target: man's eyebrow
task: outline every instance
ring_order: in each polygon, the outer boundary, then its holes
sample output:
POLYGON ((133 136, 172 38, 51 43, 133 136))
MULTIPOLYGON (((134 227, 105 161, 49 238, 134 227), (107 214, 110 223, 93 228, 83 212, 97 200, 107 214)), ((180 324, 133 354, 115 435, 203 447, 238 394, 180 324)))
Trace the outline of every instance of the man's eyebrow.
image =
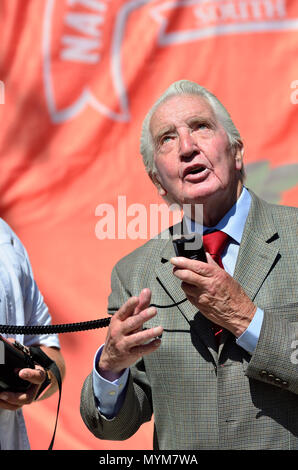
MULTIPOLYGON (((194 115, 189 117, 186 121, 187 125, 192 125, 196 123, 204 123, 209 124, 212 128, 216 128, 217 124, 217 123, 216 119, 209 115, 208 116, 202 115, 194 115)), ((153 140, 157 143, 159 142, 162 137, 170 133, 176 132, 176 126, 174 125, 168 124, 170 125, 165 126, 158 131, 153 137, 153 140)))
POLYGON ((201 123, 207 123, 211 125, 213 126, 211 127, 216 127, 217 123, 216 119, 210 116, 199 115, 195 115, 195 116, 190 117, 187 121, 188 124, 201 123))
POLYGON ((175 132, 176 128, 174 125, 171 125, 164 127, 157 132, 153 138, 157 142, 165 135, 169 133, 175 132))

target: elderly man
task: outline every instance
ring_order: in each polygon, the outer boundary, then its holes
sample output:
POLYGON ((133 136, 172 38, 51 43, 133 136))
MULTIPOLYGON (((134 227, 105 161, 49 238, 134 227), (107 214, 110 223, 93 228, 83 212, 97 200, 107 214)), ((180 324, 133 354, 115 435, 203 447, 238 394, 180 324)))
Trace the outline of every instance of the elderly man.
POLYGON ((297 366, 293 358, 293 346, 298 338, 297 239, 297 209, 272 205, 261 200, 244 186, 243 147, 241 138, 228 113, 215 96, 197 84, 183 80, 172 84, 156 103, 145 118, 141 142, 141 150, 147 171, 162 197, 181 206, 188 204, 194 209, 185 222, 189 232, 203 232, 203 242, 207 255, 207 262, 175 256, 172 237, 175 227, 169 229, 169 239, 159 238, 150 241, 118 262, 112 273, 112 291, 109 298, 109 312, 113 314, 105 343, 96 354, 93 372, 87 377, 82 391, 81 406, 82 417, 93 434, 102 439, 121 440, 129 438, 154 414, 154 449, 298 449, 298 379, 297 366), (203 204, 203 228, 195 219, 195 204, 203 204))

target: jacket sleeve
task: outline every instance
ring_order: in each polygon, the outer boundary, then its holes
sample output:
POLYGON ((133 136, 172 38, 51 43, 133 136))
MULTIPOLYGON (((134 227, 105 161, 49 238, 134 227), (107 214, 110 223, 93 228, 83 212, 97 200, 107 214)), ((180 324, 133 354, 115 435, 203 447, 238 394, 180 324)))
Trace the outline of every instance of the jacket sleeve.
MULTIPOLYGON (((150 384, 148 382, 144 365, 142 358, 135 365, 131 367, 124 402, 117 415, 113 419, 108 419, 99 412, 93 388, 92 373, 86 378, 82 389, 80 410, 82 418, 88 428, 96 437, 106 440, 125 440, 132 436, 139 428, 144 423, 151 420, 152 414, 152 405, 150 384)), ((117 266, 113 269, 112 276, 112 291, 109 297, 109 301, 108 310, 111 314, 116 312, 119 308, 131 295, 129 291, 124 285, 124 278, 117 266)))
POLYGON ((298 374, 297 370, 298 358, 298 303, 293 303, 281 307, 277 307, 264 310, 264 317, 260 335, 256 348, 246 369, 246 374, 248 377, 263 381, 297 394, 298 392, 298 374))

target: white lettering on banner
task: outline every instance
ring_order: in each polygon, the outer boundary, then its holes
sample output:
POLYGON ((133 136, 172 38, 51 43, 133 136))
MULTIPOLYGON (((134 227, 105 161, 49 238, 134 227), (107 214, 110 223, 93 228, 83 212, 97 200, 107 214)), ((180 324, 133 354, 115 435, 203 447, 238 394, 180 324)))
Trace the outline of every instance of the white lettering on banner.
POLYGON ((70 26, 74 29, 86 36, 92 36, 99 37, 101 33, 98 27, 103 23, 104 19, 101 15, 88 14, 72 13, 67 14, 65 19, 65 23, 70 26))
POLYGON ((96 52, 92 52, 93 49, 97 49, 100 45, 100 41, 92 39, 84 38, 80 38, 72 36, 62 36, 62 44, 70 47, 61 52, 61 57, 63 60, 76 61, 84 63, 97 63, 100 58, 100 54, 96 52))
MULTIPOLYGON (((46 101, 52 122, 58 124, 74 118, 78 115, 88 106, 112 120, 126 123, 130 118, 127 94, 122 75, 121 51, 126 23, 128 18, 133 11, 152 1, 150 0, 131 0, 120 6, 115 18, 110 18, 109 9, 112 0, 58 0, 47 0, 45 8, 42 51, 43 55, 43 72, 46 101), (111 81, 111 88, 115 95, 120 111, 116 111, 104 103, 104 101, 99 99, 87 84, 79 84, 78 98, 69 105, 61 109, 57 103, 57 97, 55 93, 51 48, 52 44, 52 24, 55 20, 54 10, 56 6, 64 2, 66 12, 63 19, 63 25, 67 32, 63 30, 60 40, 61 49, 59 56, 60 60, 66 63, 76 63, 99 67, 103 51, 110 56, 110 67, 104 69, 104 73, 110 75, 111 81), (102 31, 106 21, 113 21, 112 36, 105 39, 102 31), (79 11, 74 10, 79 7, 79 11)), ((95 73, 100 77, 100 70, 96 69, 95 73)))
POLYGON ((107 6, 103 1, 89 0, 68 0, 68 4, 73 7, 79 5, 98 12, 96 13, 92 13, 70 12, 66 14, 64 23, 69 27, 74 30, 75 35, 63 35, 61 40, 62 46, 68 46, 61 51, 61 59, 71 61, 85 63, 98 63, 100 60, 100 55, 99 50, 103 45, 102 32, 100 28, 103 24, 105 20, 105 14, 107 10, 107 6))
MULTIPOLYGON (((76 6, 80 5, 95 11, 103 11, 106 9, 106 5, 103 1, 97 0, 68 0, 68 4, 71 6, 76 6)), ((109 1, 111 0, 107 0, 105 1, 109 1)))
POLYGON ((158 42, 160 46, 183 43, 196 40, 200 40, 215 36, 235 34, 273 31, 294 30, 298 30, 298 18, 291 19, 287 17, 286 0, 177 0, 167 2, 163 4, 155 6, 151 9, 151 15, 161 26, 159 34, 158 42), (169 31, 169 23, 167 17, 173 9, 179 8, 190 9, 192 16, 192 24, 185 25, 185 27, 175 31, 169 31))
MULTIPOLYGON (((113 0, 46 0, 44 18, 42 51, 43 55, 43 73, 46 101, 52 122, 59 124, 76 117, 88 107, 114 121, 125 122, 130 121, 130 111, 126 87, 123 77, 123 66, 121 54, 128 19, 134 11, 149 4, 148 13, 152 19, 160 24, 156 39, 159 46, 175 45, 222 35, 265 32, 274 31, 298 30, 298 18, 292 18, 288 15, 286 0, 154 0, 129 0, 121 3, 115 13, 113 0), (89 67, 86 77, 104 75, 110 82, 110 93, 100 99, 90 87, 88 82, 84 83, 84 73, 80 74, 77 85, 77 94, 71 103, 65 106, 65 97, 59 97, 59 89, 56 84, 60 82, 61 75, 68 66, 76 67, 76 64, 89 67), (182 10, 189 14, 182 14, 179 22, 171 21, 175 9, 179 9, 179 17, 182 10), (58 5, 63 14, 62 23, 54 11, 58 5), (63 68, 52 66, 52 61, 60 60, 64 64, 63 68), (53 38, 53 31, 61 31, 60 36, 53 38), (59 22, 59 28, 53 28, 53 22, 59 22), (102 61, 103 57, 108 58, 107 62, 102 61), (57 45, 60 46, 57 57, 57 45), (64 104, 59 106, 60 99, 64 104), (105 63, 104 69, 99 68, 105 63)), ((298 99, 294 90, 292 100, 298 99)))
POLYGON ((263 18, 267 19, 278 18, 284 18, 286 15, 286 10, 284 0, 241 0, 237 1, 233 0, 234 1, 227 1, 220 3, 209 2, 195 8, 194 13, 197 18, 205 24, 216 21, 219 22, 223 22, 231 20, 234 21, 241 21, 260 20, 263 18))

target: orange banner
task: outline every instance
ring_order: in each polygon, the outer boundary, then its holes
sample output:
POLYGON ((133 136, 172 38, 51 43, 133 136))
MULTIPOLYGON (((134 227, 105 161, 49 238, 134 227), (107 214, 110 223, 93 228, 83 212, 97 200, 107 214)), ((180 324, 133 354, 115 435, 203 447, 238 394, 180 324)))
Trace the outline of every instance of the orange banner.
MULTIPOLYGON (((298 122, 298 74, 297 53, 298 31, 298 2, 293 0, 3 0, 0 4, 1 31, 0 100, 1 125, 0 142, 2 169, 0 173, 0 214, 13 228, 26 246, 38 284, 50 308, 54 323, 65 323, 105 317, 111 269, 119 258, 141 244, 155 232, 146 224, 138 229, 140 208, 162 203, 145 172, 139 152, 139 141, 142 119, 152 103, 173 81, 184 78, 198 82, 216 94, 229 111, 244 140, 247 185, 268 201, 298 206, 297 126, 298 122)), ((62 334, 60 338, 67 365, 55 449, 152 449, 152 423, 143 426, 134 437, 124 442, 99 441, 91 435, 82 422, 79 411, 80 391, 84 379, 91 370, 94 353, 105 337, 106 329, 78 333, 62 334)), ((53 430, 57 401, 55 396, 27 407, 25 413, 32 449, 47 449, 53 430)))

